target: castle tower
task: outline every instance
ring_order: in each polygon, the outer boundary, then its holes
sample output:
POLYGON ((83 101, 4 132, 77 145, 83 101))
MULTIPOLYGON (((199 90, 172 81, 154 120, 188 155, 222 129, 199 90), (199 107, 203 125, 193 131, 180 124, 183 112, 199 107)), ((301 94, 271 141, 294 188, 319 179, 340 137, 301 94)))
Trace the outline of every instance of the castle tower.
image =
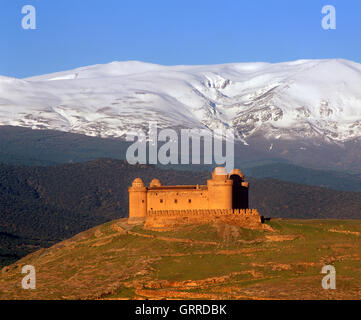
POLYGON ((224 167, 216 167, 212 174, 212 179, 207 180, 208 193, 209 203, 209 209, 232 209, 232 192, 233 180, 229 179, 227 171, 224 167))
POLYGON ((162 185, 161 181, 159 179, 155 178, 150 182, 150 187, 161 187, 162 185))
POLYGON ((229 175, 229 177, 233 182, 232 201, 232 205, 233 209, 248 209, 249 207, 248 194, 249 189, 248 182, 244 182, 244 176, 241 170, 237 169, 233 169, 229 175))
POLYGON ((129 218, 128 223, 137 223, 144 222, 145 220, 147 209, 147 190, 141 178, 136 178, 133 182, 131 187, 129 187, 129 218))

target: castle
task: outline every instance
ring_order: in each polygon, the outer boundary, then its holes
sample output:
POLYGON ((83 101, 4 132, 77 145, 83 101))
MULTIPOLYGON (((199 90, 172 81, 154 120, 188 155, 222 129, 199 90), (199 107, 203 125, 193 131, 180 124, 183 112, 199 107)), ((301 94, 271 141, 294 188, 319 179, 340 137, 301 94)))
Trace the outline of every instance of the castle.
POLYGON ((163 186, 159 179, 153 179, 148 187, 145 186, 141 178, 136 178, 129 189, 129 223, 140 223, 145 222, 145 226, 152 227, 165 227, 188 223, 208 222, 214 220, 226 220, 238 224, 257 224, 261 222, 261 218, 257 210, 249 208, 248 198, 249 184, 244 181, 244 176, 239 169, 233 169, 229 175, 224 167, 216 167, 212 174, 212 178, 207 181, 207 185, 185 185, 163 186))

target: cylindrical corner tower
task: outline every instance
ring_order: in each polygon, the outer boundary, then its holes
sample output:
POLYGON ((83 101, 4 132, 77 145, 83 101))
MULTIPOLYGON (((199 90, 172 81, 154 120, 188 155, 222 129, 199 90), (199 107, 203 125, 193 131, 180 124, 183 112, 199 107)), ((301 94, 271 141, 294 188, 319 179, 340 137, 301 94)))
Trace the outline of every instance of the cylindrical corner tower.
POLYGON ((233 182, 228 176, 226 169, 223 167, 217 167, 212 174, 212 179, 207 181, 208 193, 209 205, 209 209, 232 209, 232 188, 233 182))
POLYGON ((140 223, 145 221, 147 210, 147 190, 141 178, 136 178, 133 182, 131 187, 129 187, 129 218, 128 223, 140 223))
POLYGON ((159 179, 155 178, 150 182, 150 187, 161 187, 162 185, 161 181, 159 179))

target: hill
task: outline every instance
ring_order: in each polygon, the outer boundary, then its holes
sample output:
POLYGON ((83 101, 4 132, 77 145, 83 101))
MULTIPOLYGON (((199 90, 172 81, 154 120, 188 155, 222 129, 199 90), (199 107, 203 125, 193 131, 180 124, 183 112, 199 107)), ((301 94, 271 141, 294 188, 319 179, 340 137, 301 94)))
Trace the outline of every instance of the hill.
MULTIPOLYGON (((91 162, 42 167, 10 166, 0 164, 0 264, 4 265, 15 261, 26 254, 42 247, 46 247, 95 226, 120 217, 126 217, 128 213, 128 187, 134 178, 140 176, 147 184, 156 176, 165 184, 190 184, 205 183, 210 176, 210 172, 196 172, 169 170, 164 170, 151 166, 133 166, 118 160, 103 159, 91 162)), ((360 219, 361 205, 361 193, 336 191, 325 188, 302 185, 269 179, 247 179, 250 183, 250 206, 258 209, 261 215, 268 217, 299 218, 335 218, 360 219)))
POLYGON ((270 164, 259 165, 248 167, 244 170, 243 170, 245 174, 254 178, 262 179, 263 178, 271 178, 284 181, 293 182, 299 184, 310 185, 345 191, 354 191, 361 192, 361 179, 360 175, 346 173, 340 171, 318 170, 298 166, 288 163, 268 163, 270 164))
POLYGON ((42 249, 23 258, 14 264, 3 268, 0 280, 0 299, 201 299, 361 299, 361 282, 359 271, 361 267, 361 222, 346 220, 285 220, 277 219, 269 221, 267 229, 255 231, 225 224, 190 225, 170 231, 156 231, 146 230, 141 226, 129 226, 124 218, 104 224, 86 231, 46 249, 42 249), (36 268, 37 280, 35 290, 23 290, 20 286, 22 277, 21 270, 22 266, 31 264, 36 268), (333 265, 336 269, 336 290, 323 290, 320 282, 324 276, 321 272, 323 265, 333 265))
POLYGON ((11 126, 0 126, 0 163, 15 165, 40 166, 53 165, 65 163, 71 163, 84 162, 106 157, 116 159, 124 160, 125 151, 128 145, 126 142, 115 140, 110 138, 104 139, 97 137, 89 137, 84 135, 52 130, 34 130, 26 128, 11 126))
MULTIPOLYGON (((118 139, 91 137, 79 134, 63 132, 54 130, 34 130, 27 128, 8 126, 0 126, 0 163, 12 165, 40 166, 55 165, 67 163, 75 163, 91 161, 101 158, 108 158, 120 160, 125 160, 125 155, 129 143, 118 139)), ((333 189, 345 191, 361 191, 361 176, 358 170, 354 170, 354 174, 341 171, 313 169, 293 164, 272 153, 264 154, 260 150, 256 151, 249 146, 235 145, 235 166, 241 168, 249 176, 257 178, 271 178, 286 181, 317 186, 322 186, 333 189)), ((201 165, 180 165, 158 166, 162 168, 193 171, 209 171, 215 166, 201 165)), ((356 168, 359 164, 359 158, 356 153, 353 157, 356 161, 352 162, 345 158, 345 150, 343 149, 342 154, 334 159, 348 167, 356 168)), ((335 157, 335 151, 331 148, 321 152, 322 158, 317 159, 318 166, 322 168, 324 158, 330 153, 335 157)), ((304 149, 295 151, 294 158, 306 160, 308 156, 304 149)), ((315 155, 314 150, 310 149, 311 158, 314 159, 315 155)), ((358 146, 350 145, 350 149, 354 150, 358 146)), ((272 150, 279 148, 275 143, 272 150)), ((258 149, 269 148, 265 145, 258 149)), ((285 148, 289 150, 290 146, 286 144, 285 148)), ((283 148, 278 151, 284 153, 283 148)))

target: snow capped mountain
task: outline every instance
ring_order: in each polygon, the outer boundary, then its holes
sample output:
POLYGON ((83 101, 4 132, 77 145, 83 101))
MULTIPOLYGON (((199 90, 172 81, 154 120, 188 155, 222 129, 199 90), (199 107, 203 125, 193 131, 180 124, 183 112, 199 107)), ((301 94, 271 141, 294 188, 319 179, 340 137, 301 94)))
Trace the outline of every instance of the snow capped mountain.
POLYGON ((203 66, 164 66, 134 61, 120 62, 84 67, 62 72, 23 79, 0 77, 0 124, 38 128, 45 128, 105 137, 123 137, 130 129, 147 128, 149 120, 156 120, 161 127, 205 128, 233 127, 243 141, 259 135, 271 139, 321 138, 327 141, 345 141, 361 137, 361 65, 347 60, 333 59, 331 60, 300 60, 291 62, 272 64, 266 63, 237 63, 203 66))

